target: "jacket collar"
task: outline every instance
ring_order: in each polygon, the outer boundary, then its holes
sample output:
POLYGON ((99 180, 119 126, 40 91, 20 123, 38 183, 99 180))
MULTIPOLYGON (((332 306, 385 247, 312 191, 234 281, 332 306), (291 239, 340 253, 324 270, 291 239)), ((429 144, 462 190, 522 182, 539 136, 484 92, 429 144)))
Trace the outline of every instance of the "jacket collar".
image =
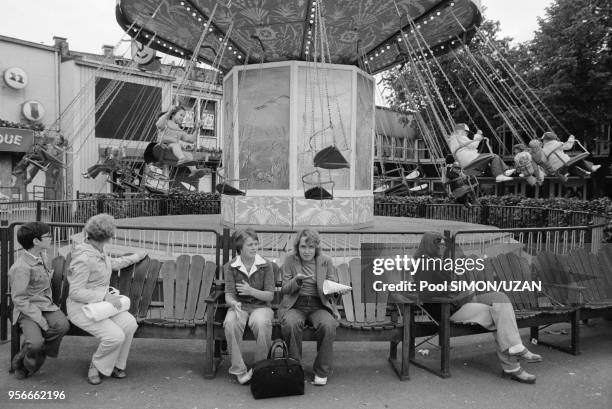
POLYGON ((258 268, 258 266, 262 265, 267 264, 267 261, 258 254, 256 254, 253 265, 251 267, 250 271, 247 271, 246 267, 241 259, 240 255, 237 255, 235 259, 231 264, 231 267, 237 268, 240 272, 241 271, 250 277, 258 268))
POLYGON ((24 249, 24 253, 22 255, 23 260, 30 266, 34 266, 39 264, 44 265, 44 261, 42 255, 39 257, 36 256, 30 252, 24 249))

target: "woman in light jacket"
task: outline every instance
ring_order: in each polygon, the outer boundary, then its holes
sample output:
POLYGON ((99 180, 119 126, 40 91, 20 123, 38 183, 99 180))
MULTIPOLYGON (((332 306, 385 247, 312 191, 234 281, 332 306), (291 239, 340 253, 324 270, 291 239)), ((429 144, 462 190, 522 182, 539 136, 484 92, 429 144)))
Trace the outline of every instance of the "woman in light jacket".
POLYGON ((147 254, 141 253, 119 258, 112 258, 104 252, 104 247, 114 235, 116 226, 114 218, 107 214, 100 214, 90 218, 87 222, 84 229, 85 239, 84 243, 75 247, 73 251, 68 275, 69 287, 69 295, 66 302, 68 317, 75 325, 99 339, 100 343, 92 358, 88 373, 88 382, 95 385, 101 382, 100 374, 117 378, 124 378, 127 359, 133 336, 137 328, 136 319, 128 311, 121 312, 111 317, 97 322, 85 316, 82 307, 90 303, 106 301, 114 305, 117 309, 121 309, 121 303, 118 294, 110 294, 109 285, 112 270, 118 270, 137 262, 144 258, 147 254))

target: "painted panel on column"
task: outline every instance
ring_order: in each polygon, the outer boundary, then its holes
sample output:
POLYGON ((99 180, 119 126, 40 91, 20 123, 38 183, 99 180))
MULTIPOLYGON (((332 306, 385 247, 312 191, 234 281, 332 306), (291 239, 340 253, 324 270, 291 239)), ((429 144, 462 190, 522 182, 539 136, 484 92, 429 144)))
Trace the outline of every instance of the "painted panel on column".
POLYGON ((358 73, 357 78, 357 90, 356 141, 355 152, 356 158, 355 163, 359 164, 355 170, 355 190, 372 190, 371 182, 372 164, 372 159, 371 154, 372 150, 372 136, 374 131, 373 116, 374 103, 373 98, 373 82, 369 79, 358 73))
POLYGON ((236 224, 266 225, 277 226, 291 226, 292 216, 291 197, 277 197, 265 196, 263 197, 236 197, 235 202, 235 206, 236 224))
MULTIPOLYGON (((296 102, 299 113, 299 120, 297 126, 298 164, 298 186, 302 186, 302 176, 314 170, 313 159, 317 152, 331 145, 335 146, 350 164, 351 150, 350 124, 352 111, 351 90, 351 71, 325 68, 298 67, 298 96, 296 102)), ((349 189, 350 169, 345 168, 333 170, 320 170, 322 174, 322 181, 332 180, 335 184, 334 189, 349 189)))
POLYGON ((238 86, 240 178, 249 180, 240 182, 241 188, 255 189, 273 190, 280 189, 289 189, 289 146, 290 112, 290 67, 281 67, 241 71, 239 76, 240 80, 238 86))
POLYGON ((223 143, 222 164, 225 173, 224 176, 228 179, 234 179, 233 164, 233 150, 234 142, 233 144, 234 124, 233 120, 234 114, 234 105, 233 84, 234 74, 232 74, 224 81, 224 110, 223 143))

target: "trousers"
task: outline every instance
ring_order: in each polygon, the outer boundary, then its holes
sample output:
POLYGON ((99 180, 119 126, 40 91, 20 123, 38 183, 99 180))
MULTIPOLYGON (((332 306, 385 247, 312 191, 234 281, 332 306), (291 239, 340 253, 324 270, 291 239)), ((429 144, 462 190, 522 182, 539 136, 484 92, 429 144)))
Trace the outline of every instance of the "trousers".
POLYGON ((88 332, 101 341, 92 358, 92 362, 99 372, 109 377, 114 368, 125 370, 130 348, 134 334, 138 326, 135 318, 130 313, 125 311, 106 319, 97 322, 90 319, 85 316, 80 308, 76 313, 70 316, 70 320, 77 326, 88 332))
POLYGON ((322 304, 318 297, 299 297, 293 307, 286 312, 281 321, 281 326, 283 337, 289 348, 289 356, 300 361, 302 357, 302 347, 303 331, 305 323, 312 325, 315 330, 315 335, 317 342, 317 354, 313 367, 315 374, 320 377, 326 377, 330 374, 333 361, 333 343, 335 339, 338 322, 333 316, 322 304))
POLYGON ((513 372, 519 369, 520 365, 517 358, 510 355, 507 350, 511 347, 522 344, 512 304, 506 294, 499 292, 491 292, 477 295, 470 302, 465 304, 450 317, 451 321, 463 323, 477 323, 487 329, 495 331, 493 333, 497 348, 497 355, 502 368, 507 372, 513 372))
POLYGON ((20 315, 18 321, 23 334, 23 347, 20 353, 23 357, 23 363, 26 370, 30 373, 38 371, 44 362, 45 356, 53 357, 57 357, 62 338, 68 332, 70 325, 67 318, 60 310, 55 311, 43 311, 42 313, 49 326, 48 331, 43 331, 39 325, 24 314, 20 315))
POLYGON ((241 310, 230 309, 227 313, 224 322, 224 330, 231 361, 231 365, 229 369, 229 374, 241 375, 248 371, 243 359, 240 346, 247 323, 251 329, 256 339, 255 361, 266 359, 272 342, 272 321, 274 313, 270 307, 254 306, 247 304, 242 304, 241 310))

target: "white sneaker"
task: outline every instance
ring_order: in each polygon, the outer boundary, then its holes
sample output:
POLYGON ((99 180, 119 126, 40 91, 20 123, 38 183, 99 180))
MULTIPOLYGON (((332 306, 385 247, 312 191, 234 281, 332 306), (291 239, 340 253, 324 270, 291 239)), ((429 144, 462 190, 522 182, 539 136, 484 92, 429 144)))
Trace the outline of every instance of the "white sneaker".
POLYGON ((504 175, 509 177, 510 176, 511 176, 517 171, 514 169, 508 169, 502 173, 504 174, 504 175))
POLYGON ((253 374, 253 370, 251 369, 241 375, 236 375, 237 377, 238 382, 242 385, 247 384, 251 379, 253 374))
POLYGON ((597 170, 601 168, 601 165, 593 165, 591 168, 591 173, 593 173, 597 171, 597 170))
POLYGON ((327 377, 320 377, 315 374, 314 379, 314 380, 312 383, 313 385, 318 386, 322 386, 326 385, 327 381, 327 377))
POLYGON ((509 181, 513 180, 513 178, 508 176, 506 176, 502 174, 501 174, 497 176, 495 180, 498 183, 508 181, 509 181))

